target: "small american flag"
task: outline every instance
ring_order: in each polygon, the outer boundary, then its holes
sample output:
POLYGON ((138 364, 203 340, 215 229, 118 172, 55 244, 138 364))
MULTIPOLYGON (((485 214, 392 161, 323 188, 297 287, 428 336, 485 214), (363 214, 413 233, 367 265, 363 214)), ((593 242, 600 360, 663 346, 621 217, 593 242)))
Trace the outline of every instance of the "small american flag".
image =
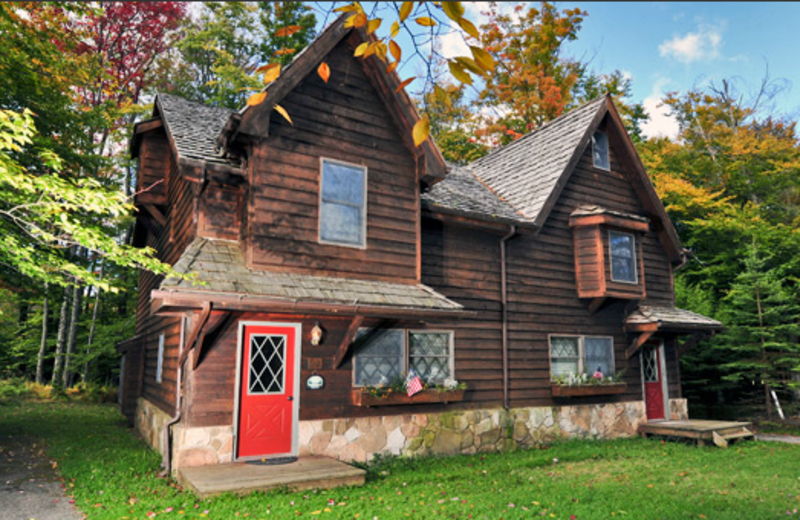
POLYGON ((408 398, 419 392, 423 390, 423 386, 420 379, 412 368, 409 372, 408 377, 406 381, 406 387, 408 398))

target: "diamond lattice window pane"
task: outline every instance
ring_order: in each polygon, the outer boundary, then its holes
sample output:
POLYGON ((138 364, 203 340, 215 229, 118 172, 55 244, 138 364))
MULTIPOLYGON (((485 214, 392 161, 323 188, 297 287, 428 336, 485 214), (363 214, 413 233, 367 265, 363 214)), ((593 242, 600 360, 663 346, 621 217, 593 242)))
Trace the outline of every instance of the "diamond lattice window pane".
POLYGON ((250 353, 248 391, 249 395, 268 394, 283 394, 285 382, 284 376, 286 336, 276 335, 250 335, 250 353))
POLYGON ((610 338, 599 338, 587 337, 585 340, 585 364, 587 372, 592 373, 599 369, 604 376, 609 376, 614 375, 613 350, 613 340, 610 338))
POLYGON ((409 338, 410 346, 410 356, 449 356, 450 344, 450 335, 447 333, 411 333, 409 338))
POLYGON ((405 338, 404 330, 392 329, 377 330, 371 329, 360 329, 356 336, 355 369, 355 385, 360 386, 387 385, 403 377, 403 358, 405 338))
POLYGON ((658 362, 657 351, 653 348, 643 351, 644 375, 645 382, 658 382, 659 380, 658 362))
POLYGON ((551 357, 551 377, 555 378, 560 376, 579 373, 580 369, 579 337, 565 337, 553 336, 550 341, 551 357))
POLYGON ((411 366, 422 380, 428 382, 435 382, 439 383, 450 377, 449 358, 422 357, 424 358, 412 358, 410 362, 411 366))
POLYGON ((578 358, 579 354, 579 347, 578 338, 574 337, 551 337, 551 357, 556 358, 566 357, 569 358, 578 358))

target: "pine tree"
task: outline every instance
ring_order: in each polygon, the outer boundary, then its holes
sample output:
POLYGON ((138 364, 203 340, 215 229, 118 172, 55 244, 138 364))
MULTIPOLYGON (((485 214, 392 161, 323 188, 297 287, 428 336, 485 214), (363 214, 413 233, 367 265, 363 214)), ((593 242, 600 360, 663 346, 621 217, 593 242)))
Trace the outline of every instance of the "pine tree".
POLYGON ((764 385, 764 403, 768 416, 771 417, 770 390, 774 388, 785 388, 791 385, 791 373, 800 369, 800 344, 798 340, 800 307, 795 296, 786 287, 779 268, 768 266, 768 258, 761 256, 754 240, 741 273, 737 276, 724 300, 726 307, 724 314, 730 328, 725 335, 726 347, 736 355, 736 360, 725 364, 723 368, 727 371, 726 380, 739 382, 749 380, 764 385))

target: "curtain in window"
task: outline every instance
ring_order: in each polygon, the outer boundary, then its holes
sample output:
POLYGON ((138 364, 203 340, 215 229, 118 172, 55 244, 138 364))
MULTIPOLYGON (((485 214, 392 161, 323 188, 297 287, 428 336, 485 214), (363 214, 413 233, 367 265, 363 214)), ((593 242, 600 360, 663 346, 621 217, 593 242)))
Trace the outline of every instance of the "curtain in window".
POLYGON ((404 357, 405 331, 398 329, 390 329, 374 331, 363 329, 356 334, 357 349, 355 353, 355 386, 367 386, 388 385, 404 377, 404 368, 403 363, 404 357), (368 333, 370 337, 366 342, 358 343, 368 333))
POLYGON ((584 346, 585 350, 585 364, 587 373, 592 374, 599 368, 604 376, 610 376, 614 375, 613 351, 613 340, 609 338, 586 337, 584 346))

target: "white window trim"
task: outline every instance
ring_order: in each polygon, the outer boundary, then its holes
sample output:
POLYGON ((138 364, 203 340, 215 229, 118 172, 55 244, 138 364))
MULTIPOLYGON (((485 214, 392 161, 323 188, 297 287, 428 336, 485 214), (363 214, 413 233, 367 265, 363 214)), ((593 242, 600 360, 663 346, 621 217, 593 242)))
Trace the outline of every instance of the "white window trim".
POLYGON ((548 352, 549 364, 550 380, 553 381, 552 364, 552 350, 551 346, 552 338, 556 337, 571 338, 578 338, 578 374, 584 373, 585 369, 585 341, 587 338, 592 339, 608 339, 611 343, 611 363, 614 370, 614 374, 603 374, 606 375, 616 375, 616 365, 614 340, 614 336, 592 335, 583 335, 564 333, 552 333, 548 335, 548 352))
POLYGON ((162 332, 159 337, 158 352, 157 356, 156 379, 156 383, 161 384, 163 379, 163 368, 164 348, 165 336, 162 332))
POLYGON ((363 165, 348 162, 324 157, 320 157, 320 167, 318 195, 318 243, 326 245, 332 245, 357 249, 367 249, 367 233, 368 177, 368 168, 363 165), (338 164, 349 167, 362 170, 363 172, 363 204, 361 210, 361 221, 362 225, 361 234, 364 243, 356 244, 328 240, 324 240, 321 235, 324 176, 325 169, 324 165, 326 162, 334 164, 338 164))
POLYGON ((599 130, 596 130, 593 134, 591 139, 592 149, 592 159, 593 167, 605 171, 611 171, 610 165, 611 161, 610 152, 610 145, 607 133, 599 130), (595 161, 595 155, 594 151, 595 145, 595 136, 598 132, 606 137, 606 155, 608 159, 608 166, 598 165, 595 161))
MULTIPOLYGON (((447 334, 449 337, 448 343, 449 347, 449 362, 450 377, 455 379, 454 331, 450 330, 428 329, 398 329, 403 331, 403 344, 400 358, 401 364, 401 377, 406 378, 410 367, 409 335, 412 333, 430 333, 447 334)), ((374 385, 361 385, 356 383, 357 361, 357 352, 353 351, 352 364, 351 384, 353 388, 365 388, 374 385)))
POLYGON ((609 262, 609 268, 611 281, 615 283, 620 283, 634 285, 638 285, 639 281, 638 280, 639 260, 637 252, 637 242, 635 234, 609 229, 608 234, 609 262), (614 234, 631 236, 632 254, 634 269, 634 281, 626 280, 619 280, 614 278, 612 244, 611 235, 614 234))

